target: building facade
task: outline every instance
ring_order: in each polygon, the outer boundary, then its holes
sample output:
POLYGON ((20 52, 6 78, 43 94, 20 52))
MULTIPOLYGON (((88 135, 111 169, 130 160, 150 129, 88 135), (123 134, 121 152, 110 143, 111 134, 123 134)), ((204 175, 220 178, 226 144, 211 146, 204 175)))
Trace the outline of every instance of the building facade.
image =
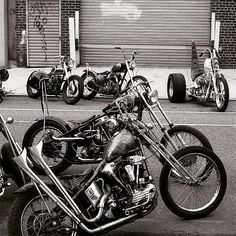
POLYGON ((150 0, 146 1, 140 0, 59 0, 15 0, 15 54, 11 55, 16 58, 18 66, 38 67, 53 66, 58 60, 57 55, 69 55, 69 30, 68 17, 75 17, 75 11, 79 11, 79 37, 77 54, 79 54, 78 61, 81 64, 89 63, 93 65, 111 65, 112 63, 122 59, 121 53, 113 48, 116 46, 121 46, 126 48, 128 53, 133 50, 137 50, 140 54, 137 59, 138 65, 148 66, 189 67, 191 62, 191 44, 193 39, 196 44, 199 52, 210 45, 211 13, 215 11, 216 19, 221 21, 220 44, 222 51, 221 68, 236 68, 236 5, 235 0, 199 0, 195 1, 189 0, 150 0))

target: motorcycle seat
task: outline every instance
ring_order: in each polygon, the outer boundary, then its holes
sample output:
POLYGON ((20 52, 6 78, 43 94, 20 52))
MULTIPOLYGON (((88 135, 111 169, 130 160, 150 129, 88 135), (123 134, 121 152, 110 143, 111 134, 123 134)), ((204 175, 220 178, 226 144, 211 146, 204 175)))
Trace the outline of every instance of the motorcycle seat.
POLYGON ((106 75, 110 74, 110 71, 105 71, 97 74, 106 75))

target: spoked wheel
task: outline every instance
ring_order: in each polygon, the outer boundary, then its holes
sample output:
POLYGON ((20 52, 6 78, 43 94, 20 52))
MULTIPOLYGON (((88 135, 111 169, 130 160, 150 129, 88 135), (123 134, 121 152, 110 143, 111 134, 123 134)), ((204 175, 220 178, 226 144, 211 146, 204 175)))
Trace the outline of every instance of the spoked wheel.
MULTIPOLYGON (((46 120, 45 129, 43 127, 43 121, 41 120, 32 125, 26 132, 23 139, 23 147, 30 147, 37 144, 43 139, 43 148, 42 152, 44 160, 49 166, 54 173, 59 173, 63 171, 68 168, 71 164, 63 159, 68 157, 70 152, 70 147, 68 142, 64 141, 57 141, 52 139, 52 136, 57 137, 61 136, 68 131, 66 127, 62 124, 56 121, 52 120, 46 120)), ((44 173, 41 167, 37 161, 33 157, 29 151, 28 155, 34 166, 35 171, 40 174, 44 173)))
POLYGON ((216 104, 217 108, 220 112, 224 112, 227 108, 229 101, 229 91, 228 84, 226 80, 222 74, 220 75, 222 76, 218 76, 216 80, 216 86, 218 94, 217 96, 216 94, 216 104))
POLYGON ((161 172, 160 179, 160 190, 162 198, 168 208, 175 214, 186 219, 201 218, 207 216, 216 209, 223 199, 226 190, 227 180, 225 169, 219 157, 211 151, 200 147, 192 146, 180 150, 175 153, 174 156, 185 169, 193 178, 194 180, 177 175, 176 172, 169 163, 165 164, 161 172), (208 170, 204 170, 208 164, 208 170))
POLYGON ((43 200, 36 190, 32 189, 31 190, 23 193, 16 198, 13 204, 9 215, 8 226, 8 230, 9 236, 33 236, 37 235, 42 236, 66 236, 64 235, 76 236, 83 235, 75 232, 77 225, 72 221, 70 217, 61 215, 61 217, 56 217, 58 212, 53 211, 56 209, 56 205, 51 198, 50 199, 47 195, 43 195, 43 200))
MULTIPOLYGON (((179 150, 180 149, 189 146, 202 146, 212 151, 212 147, 205 135, 198 130, 190 126, 182 125, 178 125, 173 127, 168 130, 167 131, 170 136, 179 150)), ((166 139, 164 135, 161 140, 161 142, 172 154, 176 151, 174 147, 171 144, 171 143, 167 141, 167 137, 166 139)))
POLYGON ((64 101, 68 104, 73 105, 77 103, 80 99, 82 97, 83 91, 83 85, 82 81, 80 77, 76 75, 73 75, 69 77, 67 81, 65 81, 65 82, 62 89, 62 96, 64 101))
POLYGON ((89 71, 90 72, 85 72, 81 77, 82 80, 84 85, 84 88, 82 97, 85 99, 91 99, 95 97, 97 93, 94 89, 95 89, 95 87, 94 82, 96 81, 96 77, 95 77, 94 73, 93 73, 89 71))

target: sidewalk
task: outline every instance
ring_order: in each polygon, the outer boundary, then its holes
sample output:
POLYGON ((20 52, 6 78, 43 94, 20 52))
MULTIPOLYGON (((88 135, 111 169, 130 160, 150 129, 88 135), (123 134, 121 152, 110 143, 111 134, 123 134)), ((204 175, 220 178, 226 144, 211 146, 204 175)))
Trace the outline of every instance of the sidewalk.
MULTIPOLYGON (((159 97, 162 98, 167 99, 167 81, 169 74, 174 73, 181 73, 185 76, 187 85, 191 83, 190 74, 191 76, 190 68, 163 68, 159 67, 155 68, 143 67, 138 70, 137 74, 146 77, 149 81, 153 81, 151 84, 152 89, 158 89, 159 97)), ((14 95, 27 95, 26 89, 26 85, 28 77, 36 68, 18 68, 14 68, 8 69, 9 75, 9 79, 3 83, 3 87, 5 87, 5 90, 9 92, 14 95)), ((230 100, 236 100, 236 69, 224 69, 220 71, 223 73, 229 84, 230 100)), ((100 72, 111 69, 108 67, 93 67, 91 68, 97 72, 100 72)), ((79 67, 74 70, 74 73, 81 76, 85 67, 79 67)), ((40 69, 49 72, 50 68, 42 68, 40 69)))

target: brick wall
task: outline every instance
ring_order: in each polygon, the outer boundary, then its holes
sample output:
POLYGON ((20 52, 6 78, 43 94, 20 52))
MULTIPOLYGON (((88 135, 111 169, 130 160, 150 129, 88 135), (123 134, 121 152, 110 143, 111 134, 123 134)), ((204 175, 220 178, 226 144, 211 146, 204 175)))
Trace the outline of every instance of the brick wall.
POLYGON ((25 30, 26 30, 26 0, 16 0, 16 55, 17 65, 20 66, 26 66, 26 44, 20 44, 22 36, 22 31, 25 30))
POLYGON ((221 68, 236 68, 236 1, 234 0, 212 0, 211 2, 211 6, 212 12, 215 12, 216 18, 216 20, 220 20, 221 24, 220 31, 220 46, 223 49, 221 53, 222 59, 220 60, 221 66, 221 68))
POLYGON ((75 11, 79 11, 80 9, 80 1, 78 0, 61 0, 61 54, 64 55, 69 55, 69 17, 75 17, 75 11))

